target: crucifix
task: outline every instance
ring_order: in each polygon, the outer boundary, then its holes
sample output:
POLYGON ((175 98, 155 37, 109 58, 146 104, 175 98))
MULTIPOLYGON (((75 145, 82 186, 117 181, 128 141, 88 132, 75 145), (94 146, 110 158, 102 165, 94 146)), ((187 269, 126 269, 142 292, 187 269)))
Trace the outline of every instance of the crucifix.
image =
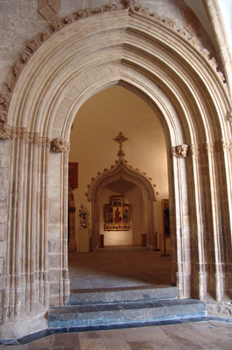
POLYGON ((125 154, 123 150, 123 143, 128 140, 128 138, 124 136, 122 132, 119 132, 118 136, 112 139, 115 141, 119 143, 119 150, 117 154, 120 157, 125 156, 125 154))

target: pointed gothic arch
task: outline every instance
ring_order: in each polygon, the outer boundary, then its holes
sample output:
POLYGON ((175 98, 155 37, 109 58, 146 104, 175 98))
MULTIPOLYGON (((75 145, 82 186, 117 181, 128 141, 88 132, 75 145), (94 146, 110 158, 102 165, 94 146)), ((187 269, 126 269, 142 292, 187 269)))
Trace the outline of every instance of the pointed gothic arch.
POLYGON ((92 182, 88 192, 88 199, 92 204, 92 221, 93 225, 92 230, 93 243, 94 247, 98 246, 99 244, 99 196, 101 192, 107 185, 120 179, 123 179, 127 181, 136 185, 141 191, 144 201, 145 206, 143 215, 145 223, 145 231, 147 235, 148 239, 148 245, 152 245, 152 243, 154 232, 154 215, 153 202, 156 201, 155 185, 152 185, 151 181, 143 174, 138 170, 133 169, 133 167, 128 165, 126 160, 121 155, 120 158, 116 165, 109 170, 106 171, 101 174, 95 179, 92 182))
POLYGON ((34 54, 22 72, 14 89, 8 113, 8 123, 1 127, 1 143, 6 151, 9 171, 8 181, 9 195, 8 200, 6 266, 3 319, 5 332, 9 338, 16 334, 18 325, 22 322, 26 333, 31 317, 36 319, 35 330, 46 328, 45 312, 50 305, 64 305, 69 296, 69 286, 67 256, 67 217, 69 136, 72 122, 79 108, 90 96, 109 86, 120 84, 141 96, 155 111, 163 126, 167 147, 172 153, 168 158, 171 234, 173 256, 172 267, 173 283, 178 286, 179 297, 194 297, 203 299, 210 293, 217 302, 232 295, 231 244, 232 220, 231 200, 232 156, 231 127, 228 122, 227 114, 231 109, 231 103, 223 83, 206 56, 170 26, 145 13, 131 9, 103 13, 77 21, 63 28, 48 39, 34 54), (189 145, 188 157, 183 156, 178 145, 189 145))

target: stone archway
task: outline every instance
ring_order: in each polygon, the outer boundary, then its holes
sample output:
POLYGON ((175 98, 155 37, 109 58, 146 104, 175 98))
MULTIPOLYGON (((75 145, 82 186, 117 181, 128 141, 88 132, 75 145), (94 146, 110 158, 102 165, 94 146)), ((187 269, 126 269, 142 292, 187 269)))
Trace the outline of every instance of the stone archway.
POLYGON ((5 252, 5 274, 4 279, 2 336, 8 338, 17 336, 22 328, 25 334, 48 327, 44 315, 50 305, 63 305, 69 297, 69 285, 67 255, 67 228, 68 166, 69 136, 72 122, 79 108, 90 96, 109 86, 120 84, 142 97, 155 111, 163 126, 167 147, 173 153, 168 159, 169 176, 171 233, 173 260, 172 265, 173 283, 177 284, 180 298, 192 296, 203 300, 209 293, 217 302, 232 294, 231 245, 232 220, 231 201, 231 128, 226 117, 232 106, 225 87, 207 57, 188 41, 173 29, 171 23, 165 23, 131 6, 130 9, 104 13, 86 18, 64 27, 47 40, 32 57, 20 76, 14 90, 8 114, 8 123, 1 127, 1 149, 5 156, 6 180, 9 192, 6 210, 2 216, 6 228, 7 242, 5 252), (188 157, 178 145, 188 145, 188 157))
POLYGON ((115 166, 101 174, 97 178, 93 180, 88 192, 88 200, 92 202, 92 220, 93 224, 92 233, 92 240, 93 249, 99 245, 99 195, 101 192, 107 185, 120 179, 123 179, 127 181, 136 185, 141 190, 144 200, 145 207, 144 211, 145 231, 147 235, 148 239, 148 245, 152 245, 154 234, 154 217, 153 202, 156 201, 155 185, 152 185, 151 181, 146 175, 135 169, 131 166, 127 164, 127 162, 124 158, 124 153, 120 146, 119 156, 119 160, 115 166))

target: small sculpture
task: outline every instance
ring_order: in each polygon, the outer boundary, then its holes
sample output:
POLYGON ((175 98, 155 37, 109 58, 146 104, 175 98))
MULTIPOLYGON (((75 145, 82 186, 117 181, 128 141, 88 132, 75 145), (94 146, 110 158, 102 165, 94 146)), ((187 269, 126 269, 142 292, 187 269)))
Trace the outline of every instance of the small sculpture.
POLYGON ((80 207, 82 209, 79 209, 79 213, 81 228, 86 228, 86 209, 85 209, 83 204, 81 204, 80 207))

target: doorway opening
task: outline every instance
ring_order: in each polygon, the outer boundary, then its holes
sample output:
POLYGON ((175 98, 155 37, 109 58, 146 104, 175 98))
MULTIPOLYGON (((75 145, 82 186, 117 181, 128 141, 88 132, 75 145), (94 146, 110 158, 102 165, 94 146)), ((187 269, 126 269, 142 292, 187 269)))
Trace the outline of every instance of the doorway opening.
MULTIPOLYGON (((153 111, 140 97, 120 86, 114 86, 100 92, 93 96, 81 106, 77 114, 72 127, 70 141, 71 146, 69 162, 78 162, 78 189, 74 190, 76 209, 75 219, 76 225, 75 229, 76 247, 74 252, 69 252, 69 274, 71 290, 88 288, 91 284, 92 288, 101 288, 132 287, 162 284, 163 285, 171 285, 171 257, 161 258, 163 247, 162 199, 169 199, 168 191, 167 156, 165 139, 161 124, 153 111), (148 206, 146 196, 139 185, 129 179, 120 175, 116 178, 109 179, 99 192, 97 198, 89 202, 86 194, 92 182, 100 174, 107 173, 118 161, 118 144, 113 140, 121 130, 128 139, 124 146, 126 162, 132 165, 138 171, 151 179, 155 185, 156 200, 148 206), (108 203, 112 195, 120 195, 125 199, 125 203, 131 206, 131 229, 126 231, 112 231, 104 229, 104 206, 108 203), (97 220, 98 232, 94 252, 88 253, 80 252, 80 227, 79 208, 82 203, 85 207, 89 242, 94 234, 94 226, 97 220), (142 247, 142 235, 147 233, 150 224, 156 237, 157 247, 161 251, 154 251, 151 239, 147 237, 147 247, 142 247), (100 248, 99 235, 104 235, 104 248, 100 248), (94 201, 97 214, 93 214, 94 201), (152 215, 147 215, 148 211, 152 211, 152 215)), ((170 239, 166 239, 167 250, 170 250, 170 239)))

